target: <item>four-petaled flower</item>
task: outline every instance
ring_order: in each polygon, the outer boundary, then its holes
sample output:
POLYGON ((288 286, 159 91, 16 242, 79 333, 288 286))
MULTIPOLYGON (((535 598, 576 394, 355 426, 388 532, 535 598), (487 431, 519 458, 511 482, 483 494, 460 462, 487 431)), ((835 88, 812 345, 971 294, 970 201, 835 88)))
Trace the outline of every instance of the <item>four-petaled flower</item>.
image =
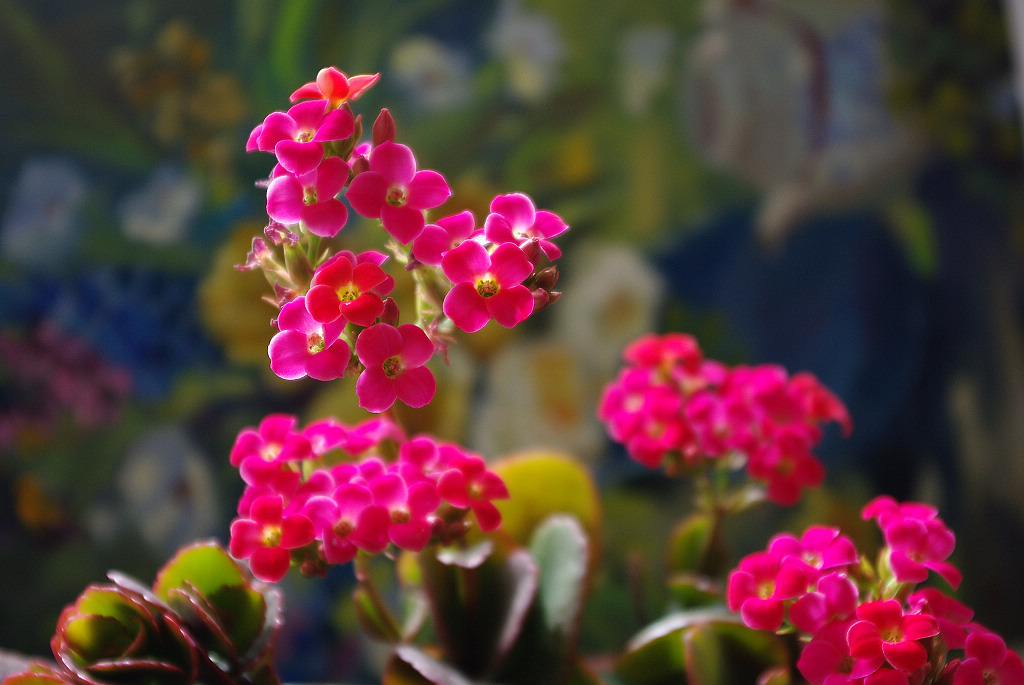
POLYGON ((348 342, 340 337, 346 323, 344 319, 326 323, 315 320, 308 310, 308 299, 301 296, 283 306, 277 320, 280 331, 271 339, 268 349, 272 371, 285 380, 294 380, 308 376, 317 380, 326 381, 343 377, 351 356, 348 342))
POLYGON ((436 389, 436 382, 431 372, 425 365, 434 354, 434 345, 424 331, 414 324, 402 324, 396 328, 386 323, 378 323, 363 330, 356 340, 356 354, 364 369, 357 380, 356 389, 360 407, 375 413, 383 412, 392 406, 397 399, 414 408, 425 406, 432 399, 436 389))
POLYGON ((423 210, 434 208, 445 202, 451 196, 451 190, 442 175, 432 170, 417 170, 416 161, 411 149, 401 144, 385 141, 372 149, 368 158, 369 170, 359 173, 353 178, 346 195, 353 209, 363 217, 380 219, 385 230, 400 243, 407 244, 418 236, 425 226, 423 210))
POLYGON ((482 531, 496 530, 501 525, 501 514, 491 500, 509 498, 509 492, 503 480, 495 473, 487 469, 484 460, 476 455, 453 455, 450 464, 451 468, 443 472, 438 480, 437 491, 441 498, 456 507, 463 508, 470 507, 482 531))
POLYGON ((352 112, 344 108, 329 110, 327 100, 311 100, 296 104, 286 112, 273 112, 252 131, 246 146, 247 151, 258 150, 275 154, 281 167, 294 175, 302 175, 314 170, 324 158, 323 142, 343 140, 354 134, 355 124, 352 112))
POLYGON ((496 196, 490 206, 490 214, 485 218, 484 233, 488 240, 497 244, 509 242, 517 243, 521 246, 529 241, 537 240, 542 251, 549 260, 557 259, 561 254, 560 249, 549 240, 567 230, 568 226, 558 215, 546 210, 536 210, 534 202, 522 192, 496 196))
POLYGON ((380 74, 349 76, 332 66, 320 70, 315 81, 307 83, 294 91, 289 97, 291 103, 303 98, 313 98, 327 100, 329 108, 333 109, 338 107, 344 102, 357 99, 364 92, 376 83, 379 78, 380 74))
POLYGON ((444 313, 458 327, 467 332, 477 332, 492 318, 506 328, 511 328, 529 316, 533 312, 534 302, 530 289, 521 283, 534 270, 524 252, 514 243, 502 243, 491 254, 480 244, 470 239, 445 254, 441 264, 444 273, 454 285, 445 297, 442 306, 444 313))
POLYGON ((267 213, 274 220, 285 224, 301 222, 311 234, 321 237, 334 237, 347 222, 348 211, 344 204, 336 197, 348 180, 349 168, 345 161, 337 157, 329 157, 318 166, 298 176, 284 171, 272 179, 267 190, 267 213))
POLYGON ((370 325, 384 312, 384 303, 380 294, 382 290, 386 294, 391 283, 387 275, 378 265, 371 262, 354 263, 343 254, 339 254, 316 270, 306 297, 311 317, 317 321, 327 323, 339 320, 365 327, 370 325))
POLYGON ((856 611, 857 620, 850 626, 847 636, 851 655, 856 658, 877 659, 880 655, 894 668, 909 674, 915 672, 927 663, 928 655, 925 647, 917 641, 940 633, 935 618, 925 614, 905 614, 901 603, 894 598, 861 604, 856 611))
POLYGON ((279 495, 266 495, 256 498, 252 503, 248 516, 235 519, 230 526, 229 552, 236 558, 249 560, 250 569, 255 577, 268 582, 276 582, 286 575, 291 559, 290 550, 308 545, 315 539, 314 527, 309 518, 301 514, 284 514, 284 499, 279 495))

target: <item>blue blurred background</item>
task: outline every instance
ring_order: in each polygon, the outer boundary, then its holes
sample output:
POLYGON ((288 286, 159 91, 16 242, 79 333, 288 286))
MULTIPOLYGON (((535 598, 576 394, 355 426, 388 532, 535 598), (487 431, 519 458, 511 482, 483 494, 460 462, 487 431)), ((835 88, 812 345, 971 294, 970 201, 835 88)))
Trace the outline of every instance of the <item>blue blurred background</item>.
MULTIPOLYGON (((934 502, 959 535, 955 559, 966 572, 960 597, 1014 644, 1024 643, 1024 505, 1024 224, 1022 147, 1012 22, 1000 0, 822 2, 818 0, 705 0, 623 3, 618 0, 290 0, 3 0, 0 13, 0 375, 0 647, 45 655, 59 609, 114 567, 147 579, 183 543, 208 535, 224 539, 242 483, 226 459, 236 432, 271 411, 358 419, 350 383, 281 382, 270 374, 265 356, 274 310, 258 301, 266 288, 259 274, 234 271, 266 221, 258 180, 270 173, 270 157, 243 152, 247 133, 324 65, 352 74, 382 72, 381 81, 354 106, 369 123, 385 105, 422 166, 443 171, 455 193, 446 210, 472 209, 481 218, 494 194, 522 190, 567 220, 560 302, 514 332, 488 329, 453 350, 433 406, 403 416, 412 431, 429 430, 495 457, 537 445, 570 453, 591 466, 609 495, 604 575, 598 579, 584 647, 613 650, 637 628, 621 579, 637 558, 655 579, 661 560, 658 534, 682 511, 629 495, 643 479, 607 441, 593 413, 602 385, 615 373, 622 344, 648 330, 689 330, 710 355, 733 363, 773 362, 815 373, 848 403, 856 429, 848 440, 829 433, 820 453, 829 469, 826 492, 773 523, 852 519, 868 497, 881 492, 934 502)), ((290 680, 355 678, 373 666, 354 634, 342 571, 322 583, 289 579, 281 669, 290 680)), ((354 250, 373 246, 368 228, 353 218, 340 237, 354 250)), ((773 530, 754 532, 759 547, 773 530)))

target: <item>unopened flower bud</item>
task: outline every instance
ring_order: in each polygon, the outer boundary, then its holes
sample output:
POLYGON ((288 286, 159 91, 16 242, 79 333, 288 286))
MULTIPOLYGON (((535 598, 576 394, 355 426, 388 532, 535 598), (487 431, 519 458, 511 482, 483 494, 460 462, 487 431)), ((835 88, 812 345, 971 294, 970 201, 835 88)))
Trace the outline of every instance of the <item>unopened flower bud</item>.
POLYGON ((527 258, 534 267, 538 265, 543 254, 538 240, 532 239, 520 246, 527 258))
POLYGON ((548 291, 541 288, 531 290, 534 302, 534 307, 533 309, 534 313, 541 311, 550 304, 550 297, 548 291))
POLYGON ((369 163, 367 157, 362 155, 354 156, 351 166, 353 177, 358 174, 369 170, 369 163))
POLYGON ((557 266, 550 266, 543 269, 536 274, 533 280, 534 287, 543 289, 549 291, 557 284, 559 273, 557 266))
POLYGON ((396 126, 393 118, 387 108, 383 108, 380 112, 372 127, 372 143, 374 148, 384 142, 393 142, 396 136, 396 126))
POLYGON ((384 300, 384 309, 380 316, 380 321, 392 326, 397 326, 400 313, 397 303, 393 298, 389 297, 384 300))

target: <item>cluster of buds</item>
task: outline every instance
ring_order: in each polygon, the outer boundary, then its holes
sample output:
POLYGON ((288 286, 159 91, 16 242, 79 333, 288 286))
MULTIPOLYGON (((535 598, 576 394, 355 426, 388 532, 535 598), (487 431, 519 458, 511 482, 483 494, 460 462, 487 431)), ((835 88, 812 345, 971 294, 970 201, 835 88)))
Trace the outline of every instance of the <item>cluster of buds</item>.
POLYGON ((361 142, 362 123, 349 104, 377 81, 379 75, 347 76, 331 66, 291 95, 292 108, 272 113, 251 132, 246 150, 272 152, 278 160, 266 184, 269 221, 264 237, 256 237, 243 269, 262 269, 275 292, 268 300, 280 310, 269 352, 272 370, 284 379, 334 380, 348 373, 361 373, 357 388, 360 406, 372 412, 386 411, 397 399, 414 408, 428 404, 435 392, 434 378, 425 364, 437 352, 442 354, 453 328, 475 333, 493 319, 509 329, 557 299, 557 269, 552 263, 561 252, 550 240, 569 228, 555 213, 538 209, 528 195, 513 193, 496 196, 481 226, 470 210, 428 221, 427 213, 443 205, 452 194, 446 179, 437 171, 420 169, 411 148, 395 141, 396 125, 387 109, 382 109, 374 122, 370 141, 361 142), (332 241, 349 219, 349 205, 358 215, 380 221, 386 252, 368 251, 358 254, 335 248, 332 241), (415 316, 400 326, 401 313, 391 293, 396 281, 382 268, 389 259, 411 275, 416 295, 415 316))
POLYGON ((329 565, 348 563, 359 553, 376 554, 392 549, 418 551, 430 544, 450 544, 470 530, 470 512, 481 530, 489 532, 500 527, 501 515, 492 500, 508 498, 508 490, 500 477, 488 469, 483 459, 459 446, 422 435, 407 439, 402 430, 387 417, 378 417, 350 427, 332 419, 319 420, 300 429, 296 416, 272 413, 257 426, 241 430, 229 456, 232 464, 238 467, 246 486, 238 506, 238 517, 232 523, 229 549, 234 557, 247 560, 255 577, 270 582, 280 581, 294 561, 304 575, 322 575, 329 565))
POLYGON ((876 521, 882 531, 885 543, 874 562, 859 554, 851 540, 836 529, 818 526, 809 528, 800 538, 784 533, 773 538, 765 551, 746 556, 729 576, 727 598, 730 609, 739 612, 746 626, 761 630, 798 633, 803 646, 796 667, 811 685, 855 684, 872 685, 940 685, 1024 684, 1024 661, 999 636, 972 620, 974 611, 934 587, 917 587, 935 573, 955 590, 962 580, 959 571, 947 561, 955 546, 955 536, 929 504, 901 503, 882 495, 863 507, 862 517, 876 521))
POLYGON ((597 411, 612 439, 624 445, 630 457, 649 468, 665 468, 669 474, 689 473, 710 463, 744 464, 752 479, 767 484, 767 498, 782 505, 796 504, 805 488, 819 486, 824 477, 824 468, 811 451, 822 438, 821 422, 838 421, 848 433, 852 424, 843 404, 810 373, 788 374, 784 368, 774 365, 730 366, 704 357, 694 337, 679 332, 662 335, 648 334, 628 345, 623 354, 626 365, 604 391, 597 411))

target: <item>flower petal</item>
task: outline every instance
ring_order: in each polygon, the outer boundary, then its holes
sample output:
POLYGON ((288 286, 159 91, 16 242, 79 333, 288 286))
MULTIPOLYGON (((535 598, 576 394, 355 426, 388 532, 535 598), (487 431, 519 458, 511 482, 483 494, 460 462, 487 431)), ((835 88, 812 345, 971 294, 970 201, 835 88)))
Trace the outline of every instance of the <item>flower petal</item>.
POLYGON ((442 307, 444 313, 457 327, 466 332, 472 333, 480 330, 487 324, 491 317, 485 299, 480 296, 472 283, 466 282, 456 283, 445 297, 442 307))
POLYGON ((436 382, 430 370, 424 366, 408 368, 394 378, 394 388, 398 398, 409 407, 418 408, 429 404, 436 391, 436 382))
POLYGON ((412 181, 416 171, 416 162, 412 150, 407 146, 389 141, 385 141, 372 150, 369 157, 369 163, 371 170, 380 174, 386 179, 388 185, 397 185, 406 186, 412 181))
POLYGON ((511 328, 527 318, 533 312, 534 304, 534 299, 529 289, 522 285, 517 285, 510 288, 503 288, 495 295, 483 300, 487 311, 498 323, 507 328, 511 328))
POLYGON ((431 170, 423 170, 415 173, 407 188, 407 205, 417 209, 427 209, 437 207, 444 203, 452 194, 447 182, 439 172, 431 170))
POLYGON ((386 178, 380 174, 373 171, 364 171, 353 178, 346 193, 346 197, 354 210, 359 214, 368 218, 379 218, 382 208, 385 204, 385 199, 389 184, 386 178))

